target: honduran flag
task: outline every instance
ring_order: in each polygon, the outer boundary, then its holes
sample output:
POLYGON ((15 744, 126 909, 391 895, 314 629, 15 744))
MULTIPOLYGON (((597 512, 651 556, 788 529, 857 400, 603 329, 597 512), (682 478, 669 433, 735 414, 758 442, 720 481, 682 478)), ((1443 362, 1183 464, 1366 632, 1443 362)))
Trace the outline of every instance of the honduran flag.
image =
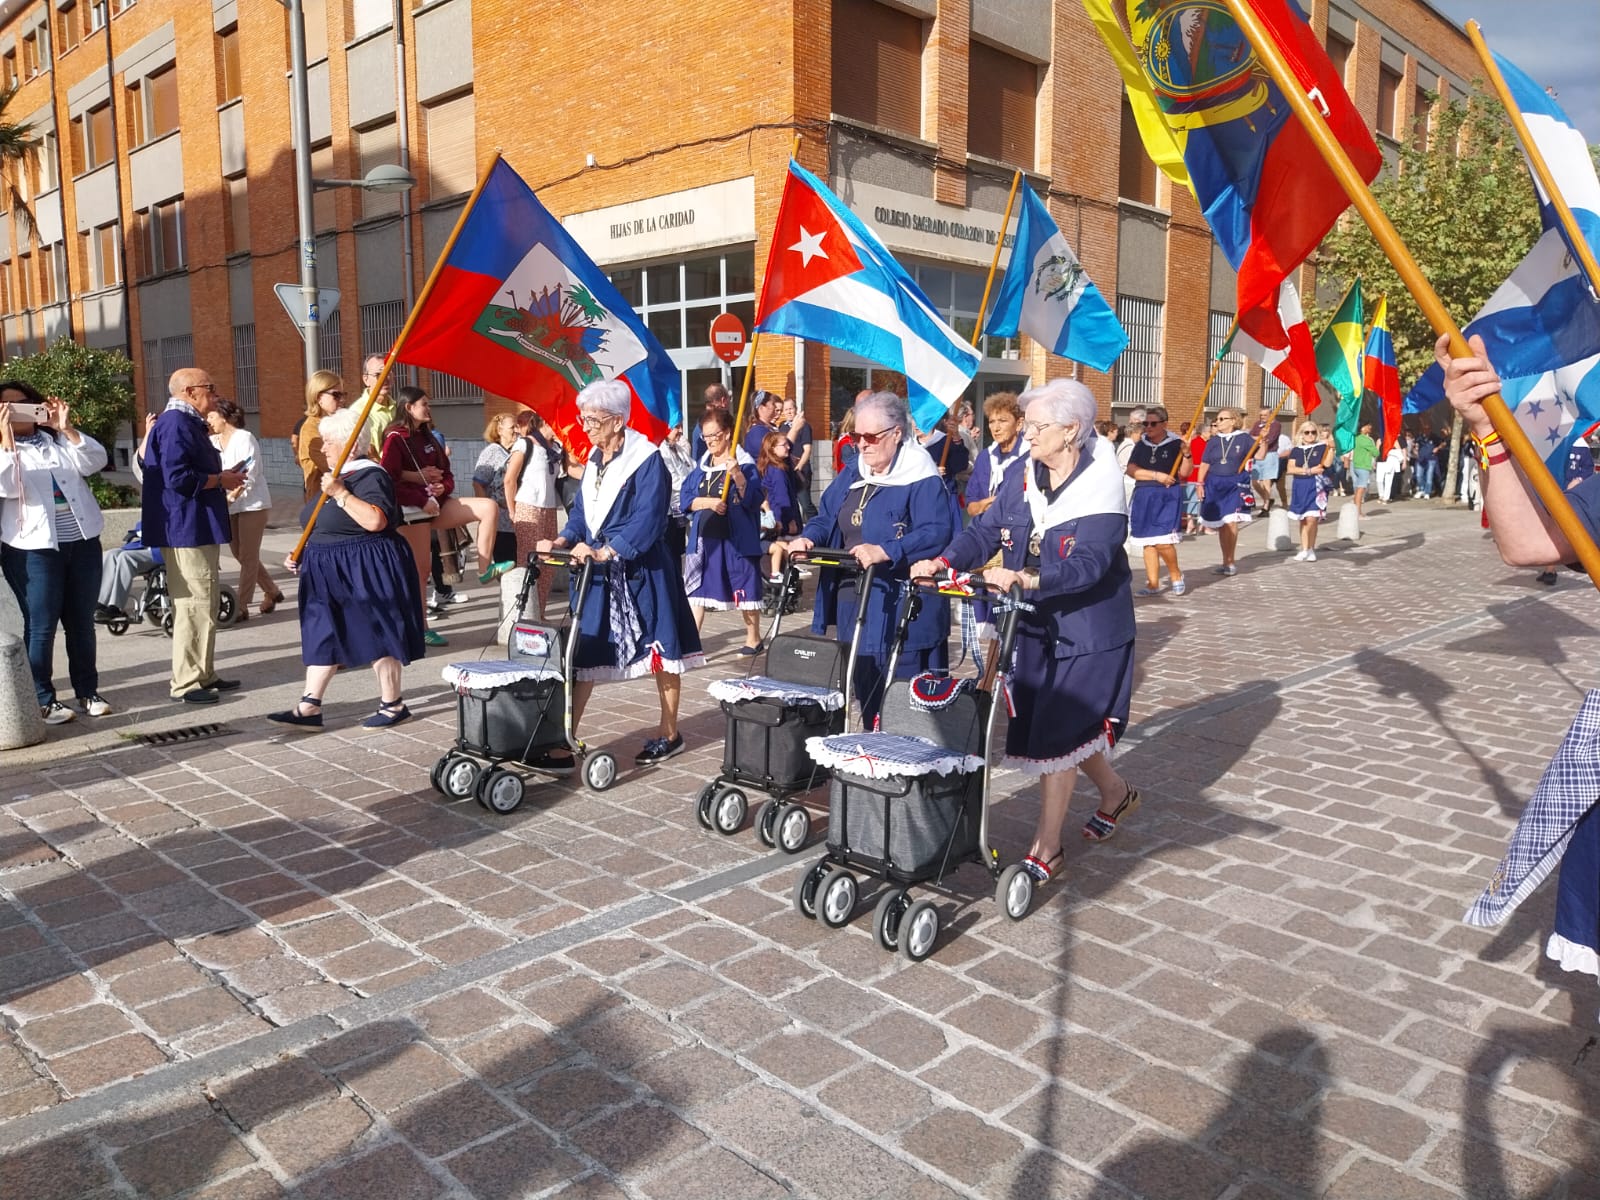
MULTIPOLYGON (((1238 270, 1236 307, 1242 328, 1268 349, 1285 349, 1289 338, 1276 319, 1277 286, 1315 249, 1350 203, 1340 184, 1258 59, 1244 33, 1221 3, 1153 3, 1148 0, 1084 0, 1085 7, 1120 70, 1148 154, 1171 179, 1193 191, 1227 259, 1238 270)), ((1304 92, 1317 100, 1328 124, 1365 181, 1371 182, 1382 165, 1381 155, 1366 124, 1296 0, 1245 0, 1285 57, 1304 92)))
POLYGON ((1401 398, 1394 346, 1387 325, 1387 298, 1382 296, 1377 306, 1363 355, 1363 380, 1365 391, 1372 395, 1377 405, 1380 425, 1380 457, 1387 454, 1399 436, 1402 417, 1401 398))
POLYGON ((581 455, 589 444, 576 420, 576 391, 593 382, 620 378, 630 386, 634 399, 629 425, 656 442, 681 418, 678 369, 661 345, 597 266, 504 160, 497 157, 464 217, 458 235, 394 357, 401 361, 446 372, 535 409, 559 431, 568 450, 581 455))
POLYGON ((791 159, 767 261, 764 284, 756 316, 755 330, 813 340, 860 355, 904 375, 911 415, 921 429, 932 429, 969 385, 981 361, 979 353, 944 322, 927 297, 871 231, 820 180, 791 159))

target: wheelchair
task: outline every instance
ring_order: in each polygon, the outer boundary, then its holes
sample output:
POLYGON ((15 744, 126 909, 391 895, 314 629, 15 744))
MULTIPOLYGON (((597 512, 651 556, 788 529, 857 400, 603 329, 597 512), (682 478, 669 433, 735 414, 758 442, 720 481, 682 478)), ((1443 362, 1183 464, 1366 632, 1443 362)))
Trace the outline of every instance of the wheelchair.
MULTIPOLYGON (((171 637, 174 629, 175 607, 169 592, 165 566, 158 564, 141 576, 143 587, 133 599, 132 612, 105 621, 104 625, 113 636, 121 636, 133 625, 148 622, 159 625, 167 636, 171 637)), ((235 623, 240 610, 237 594, 231 586, 220 585, 218 627, 228 627, 235 623)))

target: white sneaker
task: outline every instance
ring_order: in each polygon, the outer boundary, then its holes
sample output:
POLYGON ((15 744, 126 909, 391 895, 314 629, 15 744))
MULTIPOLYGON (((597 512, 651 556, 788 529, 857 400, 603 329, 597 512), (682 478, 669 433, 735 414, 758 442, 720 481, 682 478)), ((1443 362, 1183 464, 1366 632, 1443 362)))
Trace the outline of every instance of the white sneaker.
POLYGON ((1316 560, 1316 555, 1314 551, 1309 550, 1304 553, 1304 561, 1311 562, 1316 560))
POLYGON ((95 717, 101 717, 111 714, 113 710, 109 703, 97 693, 86 698, 81 698, 78 702, 79 708, 90 716, 95 717))
POLYGON ((50 725, 60 725, 74 720, 76 714, 58 701, 53 701, 49 704, 41 707, 41 715, 45 724, 50 725))
POLYGON ((1303 549, 1294 554, 1294 561, 1306 561, 1307 552, 1303 549))

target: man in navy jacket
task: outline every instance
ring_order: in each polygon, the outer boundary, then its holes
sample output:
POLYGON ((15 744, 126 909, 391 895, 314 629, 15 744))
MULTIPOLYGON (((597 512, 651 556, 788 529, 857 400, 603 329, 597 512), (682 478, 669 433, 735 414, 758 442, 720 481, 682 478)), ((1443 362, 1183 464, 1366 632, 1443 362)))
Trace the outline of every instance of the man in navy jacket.
POLYGON ((220 679, 214 668, 214 647, 218 616, 220 546, 231 539, 226 493, 245 482, 243 471, 222 471, 220 454, 210 441, 206 418, 217 392, 206 370, 185 367, 171 375, 167 407, 155 419, 145 448, 142 502, 142 526, 146 545, 158 547, 165 562, 169 591, 174 603, 173 660, 170 694, 175 701, 206 705, 218 703, 220 691, 236 689, 240 681, 220 679))

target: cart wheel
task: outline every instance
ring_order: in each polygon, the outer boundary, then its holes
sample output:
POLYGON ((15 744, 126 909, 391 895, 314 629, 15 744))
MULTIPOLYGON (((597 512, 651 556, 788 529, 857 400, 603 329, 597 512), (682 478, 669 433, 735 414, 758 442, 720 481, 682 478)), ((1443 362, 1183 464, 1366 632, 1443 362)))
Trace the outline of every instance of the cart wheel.
POLYGON ((784 805, 778 812, 774 833, 777 846, 786 853, 795 854, 804 849, 811 833, 811 819, 808 810, 802 805, 792 802, 784 805))
POLYGON ((775 827, 780 805, 776 799, 768 798, 757 809, 754 825, 759 841, 770 849, 776 847, 775 827))
POLYGON ((469 758, 456 756, 452 764, 441 772, 441 787, 446 796, 459 800, 473 798, 482 770, 480 764, 469 758))
POLYGON ((792 891, 792 899, 795 909, 802 916, 809 919, 816 917, 815 903, 818 884, 832 867, 825 856, 804 870, 797 879, 792 891))
POLYGON ((705 785, 698 794, 696 800, 696 814, 698 822, 708 830, 712 829, 711 812, 712 799, 717 789, 718 784, 714 781, 705 785))
POLYGON ((234 624, 239 613, 239 605, 237 595, 231 586, 224 585, 219 590, 218 627, 228 627, 234 624))
POLYGON ((527 785, 519 773, 502 767, 497 767, 486 773, 480 782, 476 791, 479 802, 487 809, 498 814, 505 815, 515 811, 523 801, 527 785))
POLYGON ((830 872, 817 890, 817 912, 824 925, 830 928, 840 928, 847 924, 854 914, 859 894, 858 883, 853 873, 841 868, 830 872))
POLYGON ((937 907, 930 900, 921 900, 913 904, 902 920, 900 928, 900 950, 911 962, 922 962, 932 953, 940 930, 940 919, 937 907))
POLYGON ((106 626, 110 634, 114 636, 120 636, 128 631, 130 625, 130 621, 126 616, 113 618, 107 622, 106 626))
POLYGON ((742 825, 748 812, 748 801, 744 792, 739 788, 729 787, 720 790, 713 799, 711 816, 716 830, 726 836, 730 836, 736 833, 742 825))
POLYGON ((445 753, 434 765, 430 773, 430 782, 435 791, 447 795, 443 783, 443 777, 453 758, 453 753, 445 753))
POLYGON ((886 891, 877 903, 874 914, 874 931, 880 946, 892 953, 898 948, 902 923, 910 904, 907 889, 895 887, 886 891))
POLYGON ((1012 864, 1001 873, 996 890, 996 902, 1007 917, 1014 921, 1019 921, 1027 915, 1030 909, 1034 891, 1033 877, 1019 864, 1012 864))
POLYGON ((174 633, 175 613, 173 610, 169 609, 162 618, 161 624, 163 631, 168 637, 172 637, 174 633))
POLYGON ((617 774, 617 766, 615 758, 607 752, 598 752, 587 757, 584 762, 583 773, 584 782, 592 790, 599 792, 607 790, 615 782, 617 774))

